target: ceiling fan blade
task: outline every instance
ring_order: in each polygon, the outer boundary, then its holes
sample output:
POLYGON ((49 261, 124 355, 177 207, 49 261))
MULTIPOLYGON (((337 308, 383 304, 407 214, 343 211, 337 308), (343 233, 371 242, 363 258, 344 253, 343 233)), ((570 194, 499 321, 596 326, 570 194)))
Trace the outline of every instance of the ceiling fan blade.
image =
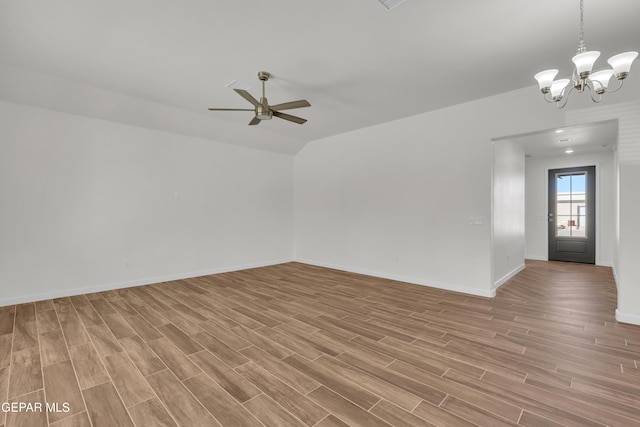
POLYGON ((256 125, 260 123, 262 121, 256 117, 254 117, 249 123, 249 125, 256 125))
POLYGON ((250 93, 245 90, 241 89, 233 89, 233 90, 256 107, 258 107, 262 108, 262 106, 259 101, 254 98, 250 93))
POLYGON ((244 109, 226 108, 208 108, 208 110, 213 111, 256 111, 253 109, 244 109))
POLYGON ((276 111, 272 111, 273 116, 286 120, 299 124, 304 124, 307 120, 302 118, 283 113, 276 111))
POLYGON ((298 101, 293 101, 279 104, 268 107, 272 110, 278 111, 281 110, 301 108, 305 107, 309 107, 312 105, 306 100, 296 100, 298 101))

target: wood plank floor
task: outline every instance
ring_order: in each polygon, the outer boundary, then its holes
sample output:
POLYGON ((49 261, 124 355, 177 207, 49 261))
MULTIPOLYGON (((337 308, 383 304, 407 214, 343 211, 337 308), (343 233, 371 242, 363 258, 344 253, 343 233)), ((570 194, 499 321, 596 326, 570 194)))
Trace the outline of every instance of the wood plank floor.
POLYGON ((0 402, 42 403, 43 411, 0 412, 0 426, 319 426, 577 426, 640 426, 640 327, 615 322, 616 292, 610 269, 588 265, 531 261, 523 272, 501 287, 496 298, 487 299, 295 263, 0 308, 0 402), (45 402, 57 405, 59 411, 45 411, 45 402))

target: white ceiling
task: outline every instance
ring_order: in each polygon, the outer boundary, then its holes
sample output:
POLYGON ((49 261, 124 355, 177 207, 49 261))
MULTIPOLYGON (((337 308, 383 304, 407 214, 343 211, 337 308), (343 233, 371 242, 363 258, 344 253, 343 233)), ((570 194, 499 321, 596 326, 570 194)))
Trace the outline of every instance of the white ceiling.
POLYGON ((608 120, 592 123, 538 131, 526 134, 501 138, 511 140, 522 146, 528 158, 571 156, 590 153, 614 150, 617 144, 618 132, 618 120, 608 120), (572 149, 573 153, 566 153, 566 149, 572 149))
MULTIPOLYGON (((56 109, 76 113, 86 111, 101 118, 127 122, 126 107, 138 111, 140 124, 167 130, 179 115, 180 131, 220 141, 295 154, 305 142, 536 84, 531 75, 543 69, 555 67, 569 75, 578 37, 579 0, 469 0, 441 1, 409 0, 389 12, 376 0, 233 0, 0 0, 0 62, 16 69, 46 75, 52 86, 69 82, 112 94, 112 108, 96 105, 108 96, 56 96, 56 109), (309 119, 303 126, 276 119, 249 128, 252 112, 207 112, 207 107, 247 108, 251 105, 224 85, 235 79, 253 86, 250 91, 258 98, 260 89, 256 75, 260 69, 273 73, 266 87, 270 104, 305 98, 313 107, 289 112, 309 119)), ((609 56, 623 51, 640 49, 640 0, 585 0, 585 36, 588 48, 602 51, 601 67, 609 56)), ((531 96, 541 96, 533 88, 531 96)))

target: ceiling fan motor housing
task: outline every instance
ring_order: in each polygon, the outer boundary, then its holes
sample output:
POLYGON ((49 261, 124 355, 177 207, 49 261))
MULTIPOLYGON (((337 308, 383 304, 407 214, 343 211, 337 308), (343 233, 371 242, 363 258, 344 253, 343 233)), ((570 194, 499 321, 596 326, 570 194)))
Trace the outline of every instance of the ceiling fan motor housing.
POLYGON ((268 120, 272 119, 272 111, 268 108, 268 104, 267 99, 263 97, 260 100, 261 107, 256 107, 256 117, 261 120, 268 120))

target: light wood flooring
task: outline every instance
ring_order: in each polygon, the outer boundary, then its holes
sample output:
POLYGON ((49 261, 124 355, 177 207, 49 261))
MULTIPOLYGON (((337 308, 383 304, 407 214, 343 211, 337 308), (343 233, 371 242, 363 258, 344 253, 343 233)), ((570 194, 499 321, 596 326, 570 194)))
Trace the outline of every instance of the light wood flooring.
POLYGON ((0 412, 0 426, 246 426, 491 426, 640 426, 640 327, 616 323, 613 315, 616 307, 616 291, 610 269, 587 265, 529 261, 525 270, 499 289, 497 297, 492 300, 295 263, 0 308, 0 402, 58 403, 58 411, 0 412))

